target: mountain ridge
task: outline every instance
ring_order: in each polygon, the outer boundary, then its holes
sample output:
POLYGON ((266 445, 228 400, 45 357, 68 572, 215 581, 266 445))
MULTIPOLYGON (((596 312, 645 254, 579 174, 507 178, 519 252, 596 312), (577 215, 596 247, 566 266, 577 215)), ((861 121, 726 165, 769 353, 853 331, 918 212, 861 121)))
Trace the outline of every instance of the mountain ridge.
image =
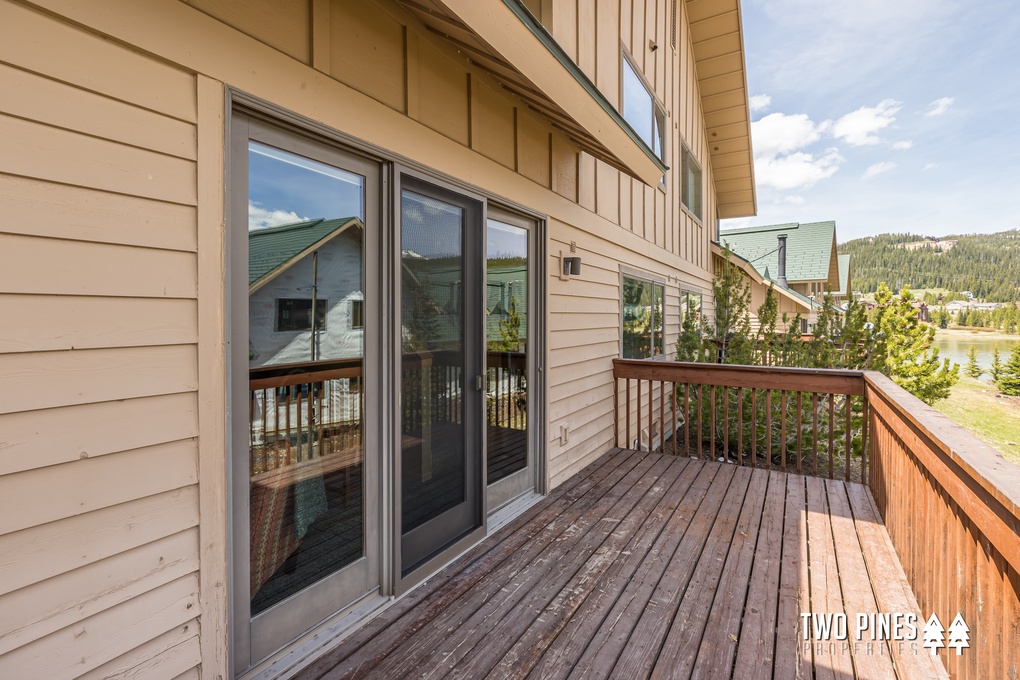
POLYGON ((866 294, 876 290, 881 281, 895 291, 908 284, 912 289, 944 288, 954 292, 971 291, 975 297, 994 302, 1020 301, 1020 228, 989 234, 962 234, 935 238, 913 233, 891 233, 851 240, 837 246, 838 253, 851 255, 852 288, 866 294))

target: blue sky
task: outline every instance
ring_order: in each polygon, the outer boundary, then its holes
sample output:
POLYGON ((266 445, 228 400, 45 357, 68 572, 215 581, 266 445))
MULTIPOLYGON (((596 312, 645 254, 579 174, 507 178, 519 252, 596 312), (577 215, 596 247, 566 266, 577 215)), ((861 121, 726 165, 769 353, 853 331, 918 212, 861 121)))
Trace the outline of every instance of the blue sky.
POLYGON ((881 233, 906 231, 928 235, 998 231, 1020 227, 1020 8, 1014 0, 843 0, 743 0, 742 8, 758 202, 758 217, 723 221, 723 228, 787 222, 836 221, 839 241, 881 233))

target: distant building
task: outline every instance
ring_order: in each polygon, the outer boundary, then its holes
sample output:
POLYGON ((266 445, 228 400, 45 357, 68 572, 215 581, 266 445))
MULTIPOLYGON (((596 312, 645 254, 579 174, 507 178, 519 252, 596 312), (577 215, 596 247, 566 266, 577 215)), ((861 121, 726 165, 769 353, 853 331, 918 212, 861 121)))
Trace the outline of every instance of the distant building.
POLYGON ((836 250, 836 226, 834 221, 811 223, 790 223, 720 231, 720 241, 752 266, 767 281, 787 290, 805 300, 807 305, 805 332, 810 332, 816 321, 825 293, 830 291, 837 305, 844 299, 852 284, 849 255, 839 256, 836 250), (785 237, 785 261, 780 259, 780 238, 785 237))

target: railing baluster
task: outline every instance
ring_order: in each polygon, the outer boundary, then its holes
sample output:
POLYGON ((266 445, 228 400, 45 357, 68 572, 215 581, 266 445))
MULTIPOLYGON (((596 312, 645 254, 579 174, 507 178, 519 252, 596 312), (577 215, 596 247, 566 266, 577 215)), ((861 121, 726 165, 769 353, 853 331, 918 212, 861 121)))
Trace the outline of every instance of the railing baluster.
POLYGON ((802 401, 803 393, 798 391, 796 404, 797 414, 797 435, 796 456, 797 474, 802 473, 802 442, 803 428, 802 401))
POLYGON ((691 427, 690 406, 690 383, 685 383, 684 409, 685 413, 685 455, 689 457, 691 452, 690 445, 690 431, 691 427))
POLYGON ((314 457, 314 452, 313 447, 315 426, 314 422, 313 397, 313 385, 310 383, 306 383, 308 387, 308 398, 307 402, 308 420, 308 460, 312 460, 314 457))
POLYGON ((868 472, 869 447, 870 424, 869 405, 867 391, 862 398, 862 412, 861 435, 862 444, 861 453, 861 483, 870 486, 868 472))
POLYGON ((729 463, 729 397, 730 391, 728 387, 724 386, 723 391, 724 404, 723 415, 724 422, 723 425, 723 454, 724 462, 729 463))
POLYGON ((772 390, 768 389, 766 392, 766 451, 767 469, 771 470, 772 466, 771 456, 772 448, 772 390))
POLYGON ((787 466, 786 460, 787 456, 787 394, 786 390, 781 390, 781 468, 785 473, 787 466))
POLYGON ((752 400, 751 427, 751 444, 750 455, 752 467, 757 467, 757 388, 751 388, 752 400))
POLYGON ((737 417, 737 457, 739 465, 743 465, 743 450, 742 446, 743 440, 743 430, 742 426, 743 420, 743 388, 737 388, 737 408, 738 412, 737 417))
POLYGON ((631 384, 631 379, 627 377, 626 382, 626 437, 625 448, 630 448, 631 444, 631 384))
POLYGON ((716 445, 716 385, 711 385, 710 398, 711 402, 710 407, 710 442, 709 459, 714 460, 717 454, 716 445))
POLYGON ((671 437, 673 452, 673 456, 677 455, 677 438, 676 434, 677 430, 677 395, 676 397, 677 385, 674 381, 670 383, 672 407, 672 424, 671 437))
POLYGON ((704 385, 699 385, 697 392, 698 403, 697 407, 698 411, 698 415, 697 444, 697 455, 698 459, 702 459, 703 429, 703 399, 704 385))
POLYGON ((636 449, 640 450, 641 446, 640 437, 640 430, 642 426, 641 397, 641 387, 642 381, 639 377, 636 382, 637 393, 636 397, 637 411, 636 417, 637 437, 637 441, 635 447, 636 449))
MULTIPOLYGON (((267 389, 262 389, 262 445, 264 465, 267 469, 269 468, 268 461, 269 454, 268 441, 267 412, 268 414, 267 395, 267 389)), ((271 467, 276 468, 276 456, 272 455, 275 464, 271 467)))
POLYGON ((812 431, 813 463, 813 475, 818 476, 818 438, 819 434, 818 427, 818 393, 812 393, 812 431))
POLYGON ((834 439, 834 394, 830 393, 828 395, 828 441, 829 449, 828 454, 829 458, 828 463, 829 480, 834 478, 834 456, 835 452, 834 439))
POLYGON ((654 396, 654 381, 649 379, 648 423, 648 450, 653 451, 653 438, 654 406, 653 398, 654 396))
POLYGON ((845 437, 845 455, 846 459, 845 470, 845 480, 849 482, 851 477, 852 437, 852 410, 851 395, 846 395, 844 400, 845 408, 845 424, 846 428, 845 437))
POLYGON ((619 422, 620 418, 619 409, 619 392, 620 380, 614 377, 613 406, 614 420, 613 424, 614 432, 614 445, 618 447, 620 446, 620 433, 619 422))
MULTIPOLYGON (((297 446, 297 461, 299 462, 304 460, 304 449, 302 443, 302 434, 303 430, 302 425, 302 390, 296 390, 297 394, 296 412, 297 420, 297 438, 296 442, 297 446)), ((299 385, 295 387, 301 387, 299 385)))
POLYGON ((659 427, 660 449, 664 454, 665 450, 665 430, 666 426, 665 417, 665 382, 660 381, 660 422, 659 427))

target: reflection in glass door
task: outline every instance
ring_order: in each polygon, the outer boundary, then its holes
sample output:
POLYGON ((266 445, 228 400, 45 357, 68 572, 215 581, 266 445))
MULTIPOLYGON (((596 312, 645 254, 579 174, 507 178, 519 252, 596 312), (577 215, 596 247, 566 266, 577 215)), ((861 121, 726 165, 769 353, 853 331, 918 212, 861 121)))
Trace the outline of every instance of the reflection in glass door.
MULTIPOLYGON (((243 403, 245 412, 235 418, 234 439, 245 443, 235 462, 235 533, 235 580, 248 586, 234 595, 247 626, 240 625, 238 666, 242 669, 378 586, 374 487, 377 471, 365 426, 371 410, 366 399, 374 384, 366 367, 366 318, 372 315, 373 292, 366 278, 366 244, 373 240, 366 232, 378 218, 369 193, 377 190, 376 166, 241 118, 236 124, 249 130, 243 153, 247 168, 247 222, 246 261, 241 265, 247 274, 246 391, 234 395, 234 404, 243 403)), ((235 374, 241 361, 234 357, 235 374)))
POLYGON ((481 242, 480 205, 466 197, 405 177, 400 195, 401 266, 401 357, 400 558, 400 570, 403 577, 481 524, 481 350, 481 242))
POLYGON ((530 222, 495 213, 500 219, 487 219, 486 258, 486 418, 487 505, 490 511, 519 495, 535 488, 528 427, 529 354, 530 282, 530 222))

